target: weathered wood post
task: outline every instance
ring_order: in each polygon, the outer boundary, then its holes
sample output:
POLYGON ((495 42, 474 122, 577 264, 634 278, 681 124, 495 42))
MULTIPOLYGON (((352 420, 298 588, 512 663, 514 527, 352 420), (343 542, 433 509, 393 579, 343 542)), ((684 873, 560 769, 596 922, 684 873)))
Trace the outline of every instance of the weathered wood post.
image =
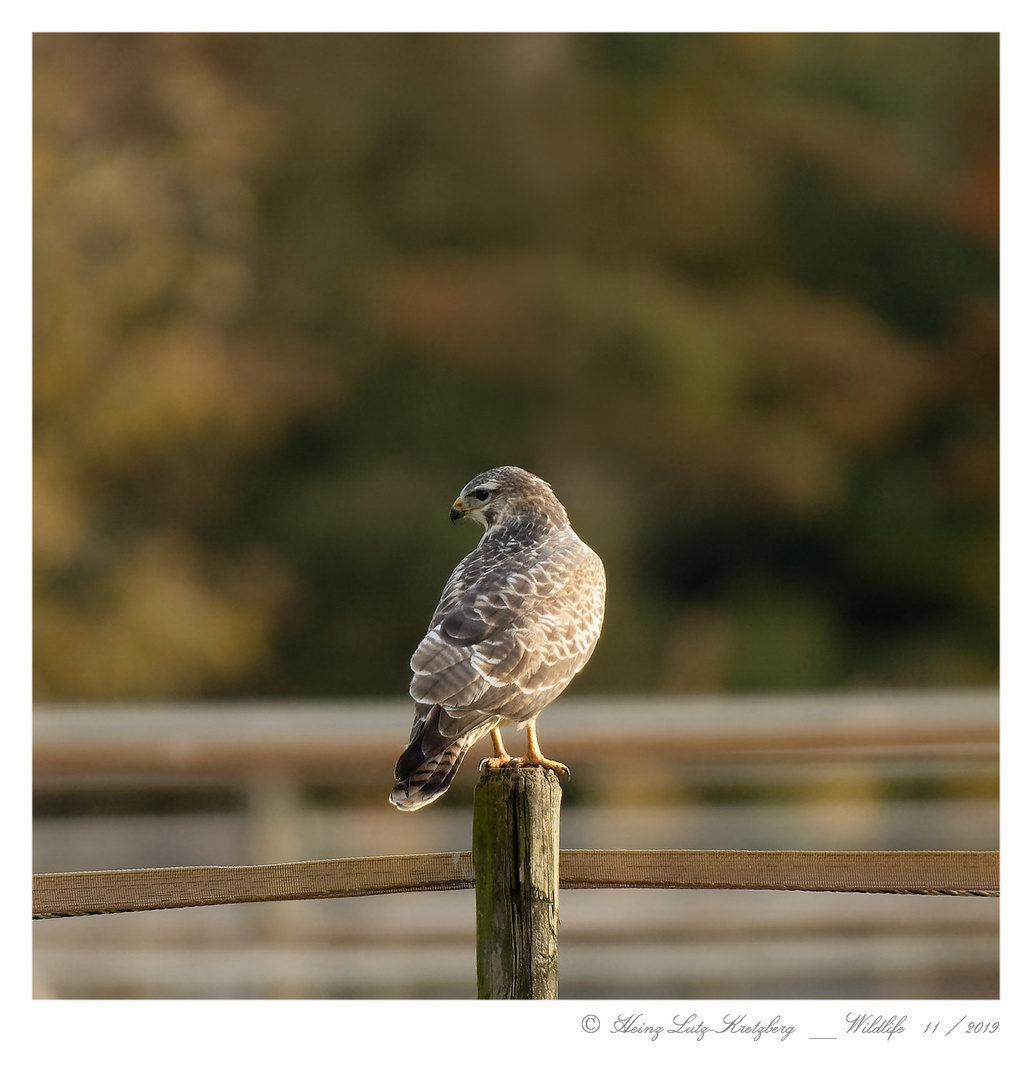
POLYGON ((560 784, 555 774, 541 767, 488 769, 483 772, 474 793, 473 852, 476 900, 476 929, 478 998, 494 999, 555 999, 558 995, 558 919, 560 784))

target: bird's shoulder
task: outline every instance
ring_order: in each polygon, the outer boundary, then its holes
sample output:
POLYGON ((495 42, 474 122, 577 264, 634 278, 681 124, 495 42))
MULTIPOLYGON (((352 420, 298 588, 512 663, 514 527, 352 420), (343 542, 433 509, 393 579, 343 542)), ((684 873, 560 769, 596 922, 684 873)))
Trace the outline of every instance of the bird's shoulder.
POLYGON ((601 558, 570 528, 517 527, 489 529, 481 542, 458 563, 450 576, 442 597, 442 602, 451 597, 456 599, 471 590, 477 593, 488 593, 501 589, 527 597, 547 595, 565 587, 570 580, 587 569, 604 575, 601 558))

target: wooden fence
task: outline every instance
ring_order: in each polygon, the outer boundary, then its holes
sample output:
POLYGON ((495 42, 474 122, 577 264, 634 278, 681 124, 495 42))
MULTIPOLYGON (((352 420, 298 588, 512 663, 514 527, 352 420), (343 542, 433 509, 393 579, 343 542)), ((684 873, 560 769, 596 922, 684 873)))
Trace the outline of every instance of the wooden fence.
POLYGON ((487 772, 476 789, 473 852, 335 860, 250 867, 193 867, 36 875, 33 892, 33 918, 51 918, 221 904, 350 897, 388 893, 476 888, 478 994, 483 998, 557 998, 559 888, 757 889, 999 896, 999 852, 975 851, 959 852, 558 851, 560 786, 553 774, 536 769, 487 772))
MULTIPOLYGON (((38 918, 285 900, 317 899, 476 888, 477 896, 478 989, 481 997, 551 997, 556 995, 558 890, 621 888, 766 890, 821 892, 877 892, 971 896, 998 896, 999 874, 997 851, 906 851, 558 850, 559 784, 552 776, 539 770, 501 771, 483 777, 475 795, 473 850, 467 852, 320 860, 248 866, 211 866, 41 874, 34 877, 33 915, 38 918), (522 821, 534 820, 530 843, 516 844, 511 803, 518 802, 522 821), (510 811, 499 811, 508 799, 510 811)), ((970 711, 945 729, 960 746, 974 742, 970 711)), ((909 738, 887 728, 875 736, 876 745, 906 746, 909 738)), ((52 747, 44 760, 50 773, 61 756, 52 747)), ((139 751, 116 759, 140 768, 139 751)), ((772 728, 766 742, 794 742, 772 728)), ((64 762, 82 769, 82 756, 64 756, 64 762)), ((870 724, 857 739, 872 744, 870 724)), ((177 767, 183 766, 184 752, 180 742, 177 767)), ((940 723, 936 728, 941 743, 947 742, 940 723)), ((984 724, 978 731, 984 745, 984 724)))
MULTIPOLYGON (((560 850, 558 885, 563 889, 613 889, 617 888, 861 892, 926 895, 999 896, 999 853, 995 851, 880 851, 560 850)), ((33 879, 33 919, 248 903, 342 898, 412 892, 474 889, 473 851, 350 858, 238 867, 201 866, 37 874, 33 879)))

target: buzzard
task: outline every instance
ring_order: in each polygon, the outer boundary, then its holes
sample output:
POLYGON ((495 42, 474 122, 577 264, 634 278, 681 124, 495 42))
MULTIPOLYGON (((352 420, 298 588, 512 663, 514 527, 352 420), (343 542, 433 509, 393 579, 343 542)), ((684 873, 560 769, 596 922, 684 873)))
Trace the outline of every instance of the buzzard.
POLYGON ((485 527, 481 542, 453 569, 424 638, 412 656, 410 694, 417 706, 409 743, 397 762, 391 802, 401 810, 417 810, 445 793, 470 745, 490 733, 495 753, 481 767, 541 766, 559 773, 569 772, 565 765, 542 756, 535 730, 537 715, 563 691, 592 655, 602 627, 606 586, 603 562, 574 532, 565 509, 544 480, 520 468, 507 466, 486 471, 467 483, 449 511, 453 522, 467 516, 485 527), (513 723, 527 731, 527 755, 513 758, 505 750, 498 728, 513 723))

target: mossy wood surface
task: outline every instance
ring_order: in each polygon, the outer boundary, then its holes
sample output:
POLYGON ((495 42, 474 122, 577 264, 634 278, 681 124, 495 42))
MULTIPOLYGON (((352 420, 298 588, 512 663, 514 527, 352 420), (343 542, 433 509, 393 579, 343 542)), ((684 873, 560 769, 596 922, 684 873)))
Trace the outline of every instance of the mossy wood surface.
POLYGON ((473 856, 476 896, 478 997, 492 999, 555 999, 558 995, 558 915, 560 784, 555 774, 543 768, 504 768, 484 771, 474 793, 473 856))

